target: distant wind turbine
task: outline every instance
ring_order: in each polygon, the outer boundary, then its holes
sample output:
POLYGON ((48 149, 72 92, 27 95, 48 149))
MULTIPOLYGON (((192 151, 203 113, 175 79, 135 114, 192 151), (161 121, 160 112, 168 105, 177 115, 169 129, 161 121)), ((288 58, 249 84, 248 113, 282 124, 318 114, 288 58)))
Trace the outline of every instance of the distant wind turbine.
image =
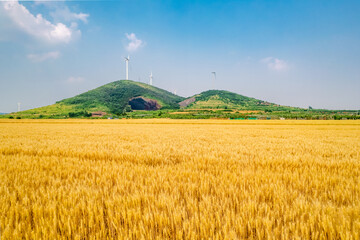
POLYGON ((128 57, 124 57, 126 65, 126 80, 128 80, 128 69, 129 59, 130 59, 128 54, 128 57))
POLYGON ((214 81, 214 88, 215 90, 216 77, 216 72, 212 72, 213 77, 214 81))
POLYGON ((21 110, 21 103, 19 102, 17 103, 18 107, 18 112, 22 111, 21 110))
POLYGON ((153 83, 152 84, 153 78, 152 70, 149 77, 150 78, 149 81, 149 85, 152 85, 153 83))

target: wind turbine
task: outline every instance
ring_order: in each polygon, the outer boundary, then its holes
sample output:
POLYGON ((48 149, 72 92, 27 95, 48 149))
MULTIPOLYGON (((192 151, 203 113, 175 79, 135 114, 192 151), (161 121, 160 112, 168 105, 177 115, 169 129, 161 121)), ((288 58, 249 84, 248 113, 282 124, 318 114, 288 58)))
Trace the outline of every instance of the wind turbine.
POLYGON ((152 84, 153 77, 152 70, 149 77, 150 78, 149 83, 149 85, 153 85, 152 84))
POLYGON ((126 65, 126 80, 128 80, 128 67, 129 59, 130 59, 128 54, 128 57, 124 57, 126 65))
POLYGON ((215 90, 216 77, 216 72, 211 72, 213 76, 214 80, 214 88, 215 90))

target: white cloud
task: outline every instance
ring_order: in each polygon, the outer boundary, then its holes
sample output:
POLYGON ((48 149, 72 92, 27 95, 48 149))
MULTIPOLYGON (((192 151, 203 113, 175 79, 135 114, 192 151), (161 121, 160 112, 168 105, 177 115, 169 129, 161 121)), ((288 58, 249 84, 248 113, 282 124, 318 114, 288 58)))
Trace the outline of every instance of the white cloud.
POLYGON ((145 45, 144 44, 143 41, 135 37, 137 36, 133 33, 129 34, 127 33, 125 34, 128 40, 130 41, 126 47, 126 50, 130 52, 133 52, 137 50, 141 47, 145 45))
POLYGON ((34 62, 42 62, 46 60, 52 59, 56 59, 60 56, 60 52, 56 51, 52 52, 49 52, 41 54, 31 54, 27 55, 27 58, 34 62))
POLYGON ((81 83, 85 81, 86 80, 82 77, 74 77, 72 76, 68 78, 67 81, 69 83, 81 83))
POLYGON ((72 27, 68 27, 64 24, 60 22, 55 24, 45 19, 40 13, 35 16, 23 5, 16 1, 6 1, 4 2, 0 2, 0 11, 9 18, 16 27, 18 29, 32 36, 45 42, 53 44, 64 43, 68 43, 77 36, 81 34, 80 30, 72 27))
POLYGON ((266 64, 269 69, 271 70, 278 71, 278 72, 287 70, 289 67, 287 62, 283 60, 276 58, 272 57, 269 57, 262 59, 261 62, 266 64))
POLYGON ((67 22, 76 21, 80 20, 81 21, 85 23, 89 22, 88 21, 89 14, 81 13, 82 12, 78 13, 71 12, 67 6, 63 6, 65 7, 57 8, 55 8, 57 9, 49 14, 54 18, 55 21, 61 21, 63 20, 67 22))

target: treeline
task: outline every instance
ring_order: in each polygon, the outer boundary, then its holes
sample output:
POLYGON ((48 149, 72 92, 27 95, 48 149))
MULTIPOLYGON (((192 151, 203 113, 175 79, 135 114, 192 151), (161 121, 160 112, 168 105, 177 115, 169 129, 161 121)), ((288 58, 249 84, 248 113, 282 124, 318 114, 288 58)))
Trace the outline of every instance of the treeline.
POLYGON ((70 117, 68 118, 72 118, 87 117, 91 117, 92 115, 93 114, 86 112, 88 111, 81 111, 77 112, 69 112, 68 116, 70 117))

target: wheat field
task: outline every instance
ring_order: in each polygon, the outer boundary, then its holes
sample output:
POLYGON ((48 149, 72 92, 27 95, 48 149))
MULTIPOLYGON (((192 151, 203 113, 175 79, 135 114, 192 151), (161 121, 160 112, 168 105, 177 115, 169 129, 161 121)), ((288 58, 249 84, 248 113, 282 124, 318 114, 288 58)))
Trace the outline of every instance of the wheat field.
POLYGON ((0 120, 0 240, 11 239, 360 239, 360 121, 242 121, 220 120, 0 120))

